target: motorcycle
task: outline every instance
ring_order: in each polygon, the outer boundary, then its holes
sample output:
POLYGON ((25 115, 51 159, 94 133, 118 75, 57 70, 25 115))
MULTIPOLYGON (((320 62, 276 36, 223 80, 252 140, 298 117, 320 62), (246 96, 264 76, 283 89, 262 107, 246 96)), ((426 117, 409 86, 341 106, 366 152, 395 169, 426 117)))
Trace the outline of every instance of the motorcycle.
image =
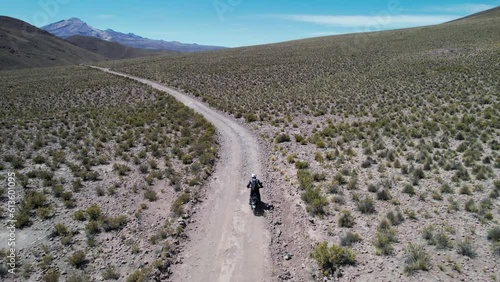
POLYGON ((253 213, 255 214, 256 212, 257 207, 259 203, 259 200, 257 195, 252 195, 250 199, 250 205, 253 213))

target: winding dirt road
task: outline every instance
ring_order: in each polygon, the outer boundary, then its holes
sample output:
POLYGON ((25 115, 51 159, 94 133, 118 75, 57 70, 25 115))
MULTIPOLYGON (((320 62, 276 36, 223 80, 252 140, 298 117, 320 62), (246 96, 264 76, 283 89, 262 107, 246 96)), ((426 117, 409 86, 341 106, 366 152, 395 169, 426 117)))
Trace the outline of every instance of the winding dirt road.
POLYGON ((195 228, 190 228, 190 242, 182 252, 183 262, 175 267, 172 281, 187 281, 191 282, 202 281, 258 281, 272 281, 272 263, 269 249, 270 243, 270 235, 266 228, 264 218, 253 215, 248 205, 248 192, 245 186, 251 173, 261 174, 261 159, 258 141, 249 131, 232 119, 210 108, 201 102, 178 91, 155 82, 102 68, 92 67, 112 74, 133 79, 174 96, 179 101, 201 114, 216 127, 221 137, 220 158, 214 173, 207 184, 207 198, 202 204, 197 206, 198 210, 194 217, 195 223, 195 228))

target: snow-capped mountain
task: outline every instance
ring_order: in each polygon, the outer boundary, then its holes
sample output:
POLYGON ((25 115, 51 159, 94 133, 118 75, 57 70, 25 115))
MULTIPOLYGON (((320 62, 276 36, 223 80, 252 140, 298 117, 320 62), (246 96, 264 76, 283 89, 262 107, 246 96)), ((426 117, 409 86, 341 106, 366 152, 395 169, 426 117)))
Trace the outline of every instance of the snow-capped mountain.
POLYGON ((87 25, 86 23, 77 18, 71 18, 69 19, 60 21, 43 27, 41 28, 57 36, 62 38, 66 38, 75 35, 94 37, 109 41, 110 38, 105 32, 87 25))
POLYGON ((155 40, 141 37, 132 33, 123 33, 115 31, 111 29, 101 30, 91 26, 77 18, 69 18, 71 19, 64 20, 47 25, 41 28, 61 38, 67 38, 74 35, 93 37, 108 41, 117 42, 126 46, 143 49, 151 49, 168 50, 180 52, 196 52, 221 49, 225 47, 211 46, 207 46, 195 44, 188 44, 172 41, 155 40))

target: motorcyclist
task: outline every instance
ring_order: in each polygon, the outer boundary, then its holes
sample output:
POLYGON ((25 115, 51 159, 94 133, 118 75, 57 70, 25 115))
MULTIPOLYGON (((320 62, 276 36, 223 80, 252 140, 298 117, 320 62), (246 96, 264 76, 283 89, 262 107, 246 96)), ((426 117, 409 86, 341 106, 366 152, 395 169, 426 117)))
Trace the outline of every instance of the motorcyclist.
POLYGON ((262 188, 263 188, 263 186, 262 182, 258 179, 257 178, 256 174, 252 174, 250 179, 246 187, 249 188, 251 188, 250 193, 249 205, 250 203, 251 205, 251 199, 254 194, 257 198, 259 204, 261 201, 261 199, 259 189, 262 188))

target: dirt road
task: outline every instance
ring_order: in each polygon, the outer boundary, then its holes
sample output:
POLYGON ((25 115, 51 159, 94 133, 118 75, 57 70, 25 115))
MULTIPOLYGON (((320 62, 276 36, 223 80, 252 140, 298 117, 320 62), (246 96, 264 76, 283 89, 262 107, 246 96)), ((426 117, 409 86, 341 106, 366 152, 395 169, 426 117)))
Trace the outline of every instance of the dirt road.
POLYGON ((155 82, 102 68, 97 69, 113 74, 130 78, 172 95, 178 100, 202 115, 216 127, 221 137, 220 159, 215 171, 207 184, 208 198, 198 207, 198 211, 194 217, 195 223, 195 228, 190 228, 189 234, 191 241, 182 253, 183 263, 175 267, 172 281, 187 281, 191 282, 202 281, 272 281, 272 263, 269 249, 270 243, 270 233, 266 230, 264 218, 253 215, 248 205, 248 191, 245 187, 251 173, 261 174, 261 159, 258 141, 249 131, 232 119, 208 107, 199 101, 178 91, 155 82))

